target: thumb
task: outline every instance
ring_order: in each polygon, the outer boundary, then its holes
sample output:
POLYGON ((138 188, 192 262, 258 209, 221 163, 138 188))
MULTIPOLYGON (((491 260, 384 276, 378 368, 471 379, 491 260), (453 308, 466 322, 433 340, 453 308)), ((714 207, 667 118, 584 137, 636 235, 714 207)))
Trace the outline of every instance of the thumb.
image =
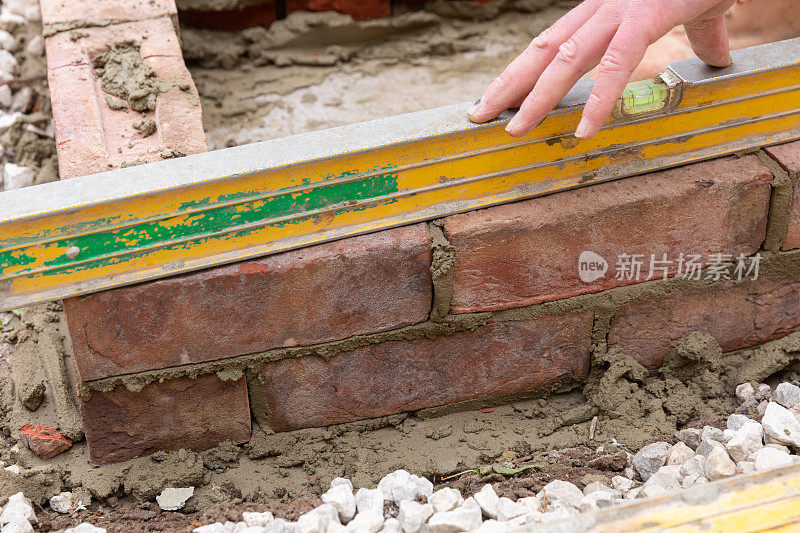
POLYGON ((724 14, 716 17, 700 20, 696 19, 684 25, 685 31, 694 51, 699 58, 711 66, 724 67, 731 64, 726 24, 724 14))

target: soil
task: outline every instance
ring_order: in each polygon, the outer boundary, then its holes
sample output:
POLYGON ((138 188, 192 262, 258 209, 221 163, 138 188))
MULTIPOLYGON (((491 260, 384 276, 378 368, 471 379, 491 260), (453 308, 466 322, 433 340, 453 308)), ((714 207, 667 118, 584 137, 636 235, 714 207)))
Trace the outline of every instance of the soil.
MULTIPOLYGON (((465 409, 440 416, 424 411, 341 425, 276 434, 254 424, 252 440, 242 447, 227 443, 204 452, 173 451, 99 468, 91 467, 81 434, 74 434, 76 407, 59 404, 59 387, 48 378, 42 404, 33 412, 22 404, 23 388, 15 388, 9 371, 0 369, 0 409, 4 431, 0 460, 21 466, 21 476, 0 470, 0 500, 21 489, 37 505, 41 531, 57 530, 86 520, 112 531, 180 531, 219 520, 238 520, 244 510, 267 510, 290 520, 319 504, 318 499, 335 476, 351 478, 355 486, 374 487, 383 475, 402 468, 469 494, 491 481, 499 493, 514 499, 530 495, 555 478, 569 480, 581 487, 593 481, 607 482, 627 465, 630 454, 651 441, 674 441, 675 430, 709 424, 724 428, 722 413, 733 412, 738 405, 733 395, 735 385, 748 376, 755 381, 796 379, 800 352, 800 333, 750 350, 725 354, 708 334, 693 333, 676 342, 661 370, 649 370, 615 348, 597 353, 588 380, 574 390, 501 406, 465 409), (77 442, 68 451, 46 462, 19 445, 18 436, 10 431, 25 422, 49 424, 71 434, 77 442), (165 487, 195 486, 196 492, 182 512, 162 512, 152 500, 165 487), (92 500, 87 510, 65 516, 49 510, 46 499, 62 490, 70 490, 84 502, 92 500), (491 471, 495 467, 536 467, 511 477, 491 471)), ((0 351, 11 354, 3 367, 29 368, 33 358, 41 363, 37 375, 59 375, 51 366, 66 353, 63 313, 57 304, 26 308, 16 320, 10 320, 0 340, 0 351)))
POLYGON ((184 56, 200 92, 209 147, 216 149, 477 99, 491 80, 537 35, 576 3, 541 0, 534 2, 457 3, 472 5, 473 12, 452 19, 445 2, 385 19, 356 23, 348 16, 329 13, 293 13, 285 20, 274 23, 269 29, 258 27, 236 33, 182 28, 181 33, 184 56))

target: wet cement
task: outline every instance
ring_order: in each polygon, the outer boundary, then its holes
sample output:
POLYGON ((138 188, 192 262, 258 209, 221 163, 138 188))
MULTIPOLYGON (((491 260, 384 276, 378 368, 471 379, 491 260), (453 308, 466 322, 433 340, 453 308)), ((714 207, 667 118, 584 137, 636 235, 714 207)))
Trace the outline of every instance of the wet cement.
MULTIPOLYGON (((42 403, 34 412, 23 405, 10 372, 0 372, 0 411, 5 432, 0 449, 0 459, 22 467, 21 477, 0 470, 0 500, 22 488, 37 503, 64 489, 90 494, 97 504, 111 497, 127 501, 151 500, 166 486, 197 486, 196 496, 189 501, 189 512, 235 498, 265 503, 302 498, 311 502, 323 492, 331 478, 342 476, 352 479, 356 486, 374 486, 382 476, 401 467, 437 481, 450 474, 492 463, 514 446, 540 452, 584 445, 618 444, 631 451, 656 440, 672 440, 675 430, 734 411, 737 405, 733 392, 736 384, 749 379, 755 382, 797 378, 800 367, 800 332, 753 349, 725 354, 708 334, 692 333, 676 342, 660 370, 649 370, 614 347, 596 351, 588 379, 569 390, 552 394, 546 399, 518 400, 486 410, 480 404, 434 418, 431 411, 403 414, 348 424, 276 434, 254 423, 252 440, 242 447, 227 443, 205 452, 176 451, 97 468, 90 465, 82 435, 71 432, 77 442, 69 451, 44 462, 20 445, 15 431, 25 422, 44 423, 68 433, 77 413, 73 406, 65 411, 53 395, 53 379, 45 379, 46 387, 42 403), (589 442, 589 422, 598 416, 595 438, 589 442)), ((64 356, 63 311, 53 304, 24 311, 19 323, 4 333, 1 342, 12 345, 10 367, 23 369, 36 360, 41 368, 51 367, 55 359, 41 354, 64 356)))
POLYGON ((457 2, 474 5, 472 18, 448 18, 441 15, 449 2, 431 5, 424 11, 412 11, 390 18, 354 24, 348 16, 326 13, 295 13, 268 28, 253 28, 237 33, 181 28, 183 53, 201 96, 209 147, 214 149, 290 135, 477 99, 488 84, 532 39, 568 10, 569 4, 540 0, 520 9, 509 3, 457 2))
MULTIPOLYGON (((153 70, 145 64, 140 53, 140 43, 130 40, 113 43, 109 43, 109 50, 92 58, 96 76, 101 80, 101 89, 108 94, 124 100, 132 110, 140 112, 155 111, 158 94, 169 90, 172 85, 159 80, 153 70)), ((116 102, 108 101, 110 107, 120 107, 116 102)))
MULTIPOLYGON (((481 401, 442 410, 433 409, 344 425, 276 434, 255 424, 251 442, 244 446, 222 445, 206 452, 177 451, 98 468, 90 466, 71 391, 53 385, 54 377, 70 373, 69 354, 65 348, 63 314, 58 306, 34 309, 0 339, 0 353, 13 353, 10 365, 24 369, 37 366, 29 361, 37 353, 40 366, 32 372, 48 376, 41 404, 34 412, 24 406, 7 369, 0 369, 0 410, 4 431, 0 459, 23 467, 22 477, 0 470, 0 499, 21 489, 38 504, 64 488, 94 499, 90 512, 103 514, 119 501, 151 500, 165 486, 197 486, 196 496, 189 500, 188 512, 237 498, 270 504, 315 500, 334 476, 348 476, 356 486, 374 486, 382 476, 400 467, 438 480, 453 473, 491 463, 515 447, 529 451, 567 448, 587 444, 590 419, 599 417, 593 446, 615 442, 633 451, 652 440, 671 439, 675 429, 732 411, 734 385, 745 380, 765 381, 777 375, 796 377, 800 348, 800 333, 755 349, 726 354, 706 335, 695 333, 677 342, 660 371, 644 368, 629 355, 605 346, 600 311, 591 372, 585 382, 553 392, 545 399, 512 398, 484 413, 481 401), (24 423, 39 420, 75 437, 73 449, 46 462, 20 447, 16 430, 24 423)), ((353 28, 352 23, 334 16, 287 21, 285 25, 237 36, 183 29, 184 48, 201 91, 210 142, 216 147, 274 137, 473 99, 531 38, 567 9, 551 5, 534 17, 506 10, 485 23, 483 14, 465 14, 466 19, 444 20, 434 11, 376 24, 390 39, 372 42, 368 31, 359 29, 342 48, 320 47, 321 37, 334 29, 353 28)), ((419 329, 391 333, 396 336, 436 335, 473 327, 491 319, 510 320, 572 309, 618 305, 627 299, 682 289, 681 280, 665 284, 647 284, 615 292, 613 303, 598 294, 554 304, 425 324, 419 329)), ((435 251, 434 278, 438 319, 449 309, 448 278, 450 259, 447 240, 431 225, 435 251)), ((352 342, 381 342, 377 339, 353 339, 326 347, 317 355, 331 356, 351 348, 352 342)), ((799 266, 765 262, 765 275, 783 277, 799 266)), ((219 370, 226 377, 241 374, 253 360, 219 370)), ((303 356, 301 349, 267 356, 303 356)), ((136 379, 125 383, 135 389, 136 379)))

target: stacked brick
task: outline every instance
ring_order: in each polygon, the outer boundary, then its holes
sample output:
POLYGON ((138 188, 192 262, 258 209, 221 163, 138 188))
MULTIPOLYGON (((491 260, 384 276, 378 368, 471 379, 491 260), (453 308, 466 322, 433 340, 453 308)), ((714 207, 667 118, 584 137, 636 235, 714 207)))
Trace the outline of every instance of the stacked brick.
MULTIPOLYGON (((106 464, 164 449, 209 447, 225 440, 243 442, 249 439, 251 415, 277 432, 326 425, 461 402, 496 402, 578 382, 588 374, 593 351, 615 344, 647 366, 657 367, 672 343, 690 331, 708 331, 728 352, 766 342, 800 330, 800 189, 794 188, 800 163, 800 142, 739 158, 725 158, 450 217, 436 223, 413 225, 65 301, 75 360, 84 388, 82 412, 92 462, 106 464), (681 257, 747 258, 743 279, 683 279, 681 257), (580 277, 579 262, 587 251, 605 262, 606 272, 591 280, 580 277), (643 259, 640 272, 615 275, 614 266, 622 257, 643 259), (763 255, 770 265, 756 278, 751 266, 763 255), (765 251, 764 242, 779 227, 776 252, 765 251), (647 272, 651 257, 668 259, 656 273, 647 272), (773 201, 779 192, 791 201, 773 201)), ((195 89, 181 59, 173 24, 176 8, 165 0, 149 4, 153 13, 104 12, 106 2, 43 1, 43 14, 54 32, 48 39, 48 64, 62 177, 116 168, 129 159, 156 160, 164 150, 203 151, 205 145, 195 89), (122 111, 107 110, 90 60, 111 41, 140 38, 143 59, 161 76, 191 89, 160 94, 154 114, 158 133, 151 141, 134 136, 122 111), (69 39, 70 21, 87 18, 88 9, 96 20, 114 21, 84 29, 86 37, 69 39)))
MULTIPOLYGON (((120 2, 116 0, 42 0, 41 5, 45 29, 48 71, 57 143, 60 177, 64 179, 118 168, 124 164, 155 161, 174 151, 190 154, 207 151, 198 94, 183 61, 176 30, 177 13, 173 0, 155 0, 148 2, 120 2), (109 107, 92 59, 107 50, 108 43, 139 42, 142 60, 169 89, 158 94, 155 110, 143 114, 109 107), (132 125, 149 118, 157 124, 155 133, 144 138, 132 125)), ((99 464, 123 460, 160 449, 172 449, 184 446, 199 448, 211 446, 223 440, 248 441, 250 433, 250 418, 245 380, 223 381, 212 373, 193 380, 177 379, 146 387, 130 402, 127 389, 93 393, 80 401, 91 459, 99 464), (197 404, 198 397, 214 397, 215 403, 197 404)), ((66 300, 68 320, 75 322, 77 314, 71 310, 78 300, 66 300)), ((83 366, 87 376, 93 375, 83 366)))

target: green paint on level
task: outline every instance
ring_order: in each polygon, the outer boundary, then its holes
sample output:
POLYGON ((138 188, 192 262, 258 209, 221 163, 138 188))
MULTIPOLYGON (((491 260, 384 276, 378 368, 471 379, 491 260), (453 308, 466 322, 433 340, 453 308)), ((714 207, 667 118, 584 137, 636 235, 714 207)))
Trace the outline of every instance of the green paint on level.
MULTIPOLYGON (((60 237, 65 238, 70 235, 88 232, 123 223, 130 224, 143 223, 149 220, 158 220, 160 213, 154 213, 144 218, 133 218, 128 215, 116 215, 64 226, 53 230, 46 230, 31 235, 0 237, 0 248, 17 248, 34 244, 48 239, 60 237)), ((333 180, 355 176, 366 173, 375 172, 394 169, 391 164, 362 171, 350 170, 335 175, 331 174, 316 178, 308 177, 302 179, 302 186, 310 186, 313 179, 317 185, 333 180)), ((265 193, 259 190, 249 190, 219 195, 215 203, 219 203, 256 197, 265 193)), ((213 204, 210 197, 181 203, 178 208, 179 211, 190 211, 207 208, 213 204)), ((296 188, 296 184, 278 189, 275 194, 280 194, 296 188)), ((0 265, 0 272, 2 272, 2 265, 0 265)))
MULTIPOLYGON (((310 219, 316 216, 315 211, 334 205, 379 198, 398 191, 398 175, 394 172, 342 183, 333 183, 302 192, 294 192, 279 194, 266 199, 251 200, 232 205, 223 206, 196 213, 188 213, 163 221, 146 222, 127 228, 79 236, 71 239, 64 239, 47 244, 44 248, 57 247, 64 249, 71 246, 80 247, 80 252, 73 260, 63 255, 45 263, 45 267, 68 267, 79 261, 96 260, 86 266, 90 268, 102 266, 105 256, 116 253, 135 252, 139 249, 180 239, 201 239, 208 234, 227 231, 234 232, 233 236, 246 235, 254 230, 236 230, 241 226, 256 223, 265 223, 277 218, 308 213, 310 219)), ((16 251, 0 253, 0 272, 31 264, 33 257, 16 251)), ((287 222, 275 222, 280 227, 287 222)), ((17 273, 23 273, 31 269, 22 269, 17 273)), ((345 207, 345 211, 353 209, 345 207)))
MULTIPOLYGON (((152 252, 148 250, 140 250, 114 257, 103 257, 91 262, 74 265, 68 265, 40 274, 47 277, 66 275, 112 265, 121 264, 140 257, 145 257, 152 252)), ((173 251, 190 249, 199 245, 204 245, 210 242, 219 242, 248 236, 256 229, 245 229, 214 237, 202 237, 188 241, 163 246, 158 250, 165 251, 173 251)), ((340 214, 355 211, 363 211, 377 207, 388 205, 396 203, 397 199, 391 199, 369 206, 359 206, 343 208, 327 214, 334 217, 340 214)), ((317 215, 311 214, 293 220, 287 223, 294 224, 314 219, 317 215)), ((275 222, 264 227, 284 227, 287 222, 275 222)), ((27 279, 35 279, 37 275, 29 275, 27 279)))
POLYGON ((186 211, 210 205, 212 200, 209 198, 204 198, 199 200, 193 200, 181 203, 178 207, 178 211, 186 211))

